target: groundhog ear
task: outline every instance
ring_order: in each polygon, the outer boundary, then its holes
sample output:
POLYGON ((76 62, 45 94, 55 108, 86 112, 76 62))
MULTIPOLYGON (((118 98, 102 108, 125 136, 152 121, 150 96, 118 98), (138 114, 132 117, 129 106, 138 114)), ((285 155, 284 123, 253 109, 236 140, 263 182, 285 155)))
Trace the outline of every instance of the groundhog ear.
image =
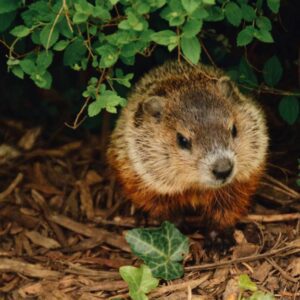
POLYGON ((163 111, 164 103, 164 98, 162 97, 157 96, 153 96, 144 101, 143 104, 143 111, 148 114, 156 118, 156 119, 160 119, 161 116, 163 111))
POLYGON ((228 98, 232 95, 234 91, 234 87, 232 82, 228 76, 223 76, 219 78, 217 82, 217 86, 219 90, 224 97, 228 98))

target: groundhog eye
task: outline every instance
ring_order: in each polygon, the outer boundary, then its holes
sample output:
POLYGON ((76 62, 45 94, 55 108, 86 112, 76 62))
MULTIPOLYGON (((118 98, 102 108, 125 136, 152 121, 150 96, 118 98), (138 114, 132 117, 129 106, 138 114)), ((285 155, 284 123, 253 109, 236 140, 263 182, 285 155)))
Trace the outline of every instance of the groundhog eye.
POLYGON ((237 129, 235 124, 234 123, 231 130, 231 134, 234 139, 237 135, 237 129))
POLYGON ((191 141, 186 138, 181 134, 179 133, 177 133, 177 142, 178 146, 182 149, 185 149, 190 150, 192 145, 191 146, 191 141))

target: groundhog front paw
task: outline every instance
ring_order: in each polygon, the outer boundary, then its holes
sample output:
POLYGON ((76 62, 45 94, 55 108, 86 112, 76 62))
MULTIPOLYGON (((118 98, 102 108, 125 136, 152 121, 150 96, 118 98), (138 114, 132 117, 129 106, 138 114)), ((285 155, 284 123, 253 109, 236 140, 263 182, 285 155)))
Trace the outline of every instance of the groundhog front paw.
POLYGON ((235 243, 235 241, 233 235, 234 230, 230 228, 224 231, 210 230, 206 233, 204 244, 204 248, 211 253, 215 253, 223 255, 227 254, 230 249, 235 243))

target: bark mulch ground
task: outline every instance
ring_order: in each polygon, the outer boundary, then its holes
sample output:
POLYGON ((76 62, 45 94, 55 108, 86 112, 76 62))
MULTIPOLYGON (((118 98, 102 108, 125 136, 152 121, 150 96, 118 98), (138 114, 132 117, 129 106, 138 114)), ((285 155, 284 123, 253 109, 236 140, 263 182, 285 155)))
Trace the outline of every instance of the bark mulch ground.
MULTIPOLYGON (((144 220, 138 220, 134 208, 123 197, 108 169, 103 162, 103 151, 99 145, 99 136, 90 135, 80 139, 62 137, 49 147, 49 140, 45 140, 42 128, 28 128, 23 124, 11 121, 1 122, 1 129, 5 134, 7 142, 0 144, 0 299, 128 299, 128 285, 121 279, 117 269, 122 265, 137 265, 141 263, 131 252, 124 238, 126 230, 144 225, 144 220)), ((184 278, 170 282, 161 281, 159 287, 149 295, 149 299, 237 299, 237 279, 240 274, 247 273, 260 290, 271 292, 279 299, 300 299, 300 200, 295 183, 297 174, 278 166, 271 165, 270 169, 275 168, 281 176, 266 175, 255 197, 256 200, 249 215, 238 224, 235 234, 236 245, 225 255, 210 255, 203 248, 203 235, 197 231, 189 235, 191 244, 189 256, 184 260, 185 272, 184 278)), ((156 221, 149 219, 147 224, 154 225, 156 221)))

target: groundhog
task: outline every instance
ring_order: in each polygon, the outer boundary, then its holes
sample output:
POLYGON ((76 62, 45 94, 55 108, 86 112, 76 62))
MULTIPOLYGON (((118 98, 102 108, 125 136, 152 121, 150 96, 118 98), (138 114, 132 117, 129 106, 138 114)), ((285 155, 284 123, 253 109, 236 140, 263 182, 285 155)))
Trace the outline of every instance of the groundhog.
POLYGON ((132 200, 135 206, 155 217, 171 218, 187 207, 195 210, 205 225, 222 231, 235 225, 247 211, 250 204, 250 196, 254 193, 265 167, 268 138, 265 118, 261 107, 250 97, 242 94, 237 87, 222 71, 215 68, 202 65, 193 66, 175 62, 169 62, 150 71, 136 84, 129 97, 128 105, 123 109, 112 136, 108 151, 108 159, 128 198, 132 200))

